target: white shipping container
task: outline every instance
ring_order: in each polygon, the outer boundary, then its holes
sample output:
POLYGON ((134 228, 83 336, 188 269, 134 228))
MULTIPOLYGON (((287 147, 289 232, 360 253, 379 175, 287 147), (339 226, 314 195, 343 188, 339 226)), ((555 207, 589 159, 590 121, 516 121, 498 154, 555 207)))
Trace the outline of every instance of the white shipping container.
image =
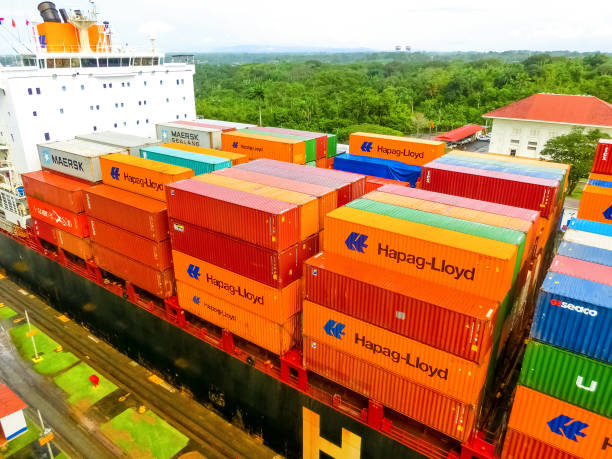
POLYGON ((575 243, 607 250, 612 250, 612 237, 607 236, 594 233, 590 233, 569 228, 565 232, 563 241, 575 243))
POLYGON ((120 148, 126 149, 129 155, 139 157, 141 148, 145 148, 149 146, 156 145, 160 143, 158 139, 151 137, 145 137, 132 135, 114 131, 105 131, 101 132, 96 132, 88 134, 77 135, 75 139, 79 139, 120 148))
POLYGON ((156 126, 156 133, 158 138, 163 143, 178 143, 221 150, 221 130, 197 126, 188 126, 175 123, 158 123, 156 126))

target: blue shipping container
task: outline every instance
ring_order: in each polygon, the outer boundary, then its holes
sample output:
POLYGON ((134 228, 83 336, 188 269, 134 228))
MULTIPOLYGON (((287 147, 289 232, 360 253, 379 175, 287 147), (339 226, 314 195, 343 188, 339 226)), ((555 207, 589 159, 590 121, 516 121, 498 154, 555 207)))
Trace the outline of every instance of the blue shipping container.
POLYGON ((600 180, 589 180, 586 182, 590 185, 598 186, 603 187, 612 188, 612 182, 600 180))
POLYGON ((612 363, 612 286, 605 285, 590 281, 558 273, 549 272, 541 288, 537 303, 531 335, 534 339, 610 363, 612 363))
POLYGON ((159 146, 149 146, 140 150, 140 156, 143 158, 188 168, 194 170, 195 175, 199 175, 226 168, 231 167, 231 161, 224 158, 217 157, 159 146))
POLYGON ((568 257, 607 266, 612 266, 612 246, 610 251, 599 248, 571 242, 562 241, 557 252, 557 254, 568 257))
POLYGON ((568 223, 568 228, 602 235, 612 237, 612 224, 609 224, 576 218, 572 218, 568 223))
POLYGON ((343 171, 372 176, 401 181, 409 183, 411 187, 415 187, 418 179, 421 173, 421 167, 409 165, 397 161, 388 159, 367 157, 348 153, 344 153, 336 156, 334 159, 334 169, 343 171))

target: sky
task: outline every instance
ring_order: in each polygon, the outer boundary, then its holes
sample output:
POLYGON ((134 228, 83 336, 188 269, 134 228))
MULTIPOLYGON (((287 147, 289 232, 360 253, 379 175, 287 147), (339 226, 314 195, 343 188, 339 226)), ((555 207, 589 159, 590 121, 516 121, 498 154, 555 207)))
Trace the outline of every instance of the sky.
MULTIPOLYGON (((515 49, 593 51, 612 52, 612 1, 608 0, 503 0, 434 0, 417 2, 409 0, 308 0, 304 1, 278 0, 228 0, 224 2, 201 0, 100 0, 96 3, 100 20, 109 20, 116 41, 136 47, 146 47, 150 36, 155 37, 158 48, 164 51, 207 52, 238 46, 258 46, 332 48, 366 48, 378 50, 393 50, 396 45, 410 45, 413 50, 438 51, 499 51, 515 49)), ((10 18, 15 18, 25 31, 25 20, 39 20, 36 0, 1 0, 0 16, 5 18, 2 27, 10 29, 10 18)), ((56 7, 90 9, 88 0, 56 0, 56 7)))

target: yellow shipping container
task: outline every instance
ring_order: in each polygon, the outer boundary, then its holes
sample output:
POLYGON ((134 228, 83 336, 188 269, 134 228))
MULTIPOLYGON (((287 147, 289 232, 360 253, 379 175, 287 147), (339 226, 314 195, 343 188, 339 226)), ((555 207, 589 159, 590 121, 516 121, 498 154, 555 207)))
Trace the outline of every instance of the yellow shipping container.
POLYGON ((301 140, 269 136, 238 131, 231 131, 222 133, 222 150, 246 154, 251 160, 255 159, 264 158, 299 164, 305 164, 305 142, 301 140))
POLYGON ((203 154, 209 155, 210 156, 219 157, 231 160, 232 165, 236 165, 245 163, 249 161, 247 156, 243 154, 236 153, 220 150, 191 145, 176 143, 171 142, 159 145, 164 147, 186 151, 203 154))

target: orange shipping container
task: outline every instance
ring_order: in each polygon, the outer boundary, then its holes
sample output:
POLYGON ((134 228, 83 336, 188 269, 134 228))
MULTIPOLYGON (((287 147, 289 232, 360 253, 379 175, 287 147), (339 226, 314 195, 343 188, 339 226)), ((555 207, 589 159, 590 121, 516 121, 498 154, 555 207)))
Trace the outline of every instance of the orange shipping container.
POLYGON ((166 202, 166 184, 193 177, 194 171, 190 169, 142 158, 120 154, 111 154, 100 157, 100 163, 103 183, 112 186, 162 201, 166 202))
POLYGON ((606 458, 612 458, 612 423, 610 419, 533 390, 523 386, 518 386, 516 392, 508 427, 583 459, 606 458))
POLYGON ((87 218, 85 212, 77 214, 39 200, 27 195, 27 200, 31 215, 36 218, 57 228, 62 229, 75 235, 81 237, 88 237, 88 231, 87 218))
POLYGON ((578 211, 578 218, 604 223, 612 224, 612 188, 590 185, 587 184, 584 188, 578 211))
POLYGON ((266 186, 255 183, 220 175, 210 174, 204 174, 193 178, 196 180, 232 189, 246 192, 298 205, 300 214, 300 239, 303 240, 318 232, 319 228, 319 216, 318 199, 308 195, 270 186, 266 186))
POLYGON ((69 233, 60 229, 56 229, 56 232, 58 244, 62 249, 79 257, 85 260, 93 259, 93 254, 90 239, 88 238, 82 238, 69 233))
POLYGON ((302 303, 302 280, 298 279, 282 289, 277 289, 244 276, 235 273, 173 249, 172 254, 176 279, 217 297, 263 317, 273 322, 282 324, 295 314, 301 311, 302 303))
POLYGON ((247 155, 250 160, 264 158, 299 164, 305 164, 305 142, 300 140, 288 138, 275 137, 238 131, 222 132, 222 150, 239 153, 247 155))
POLYGON ((349 151, 353 154, 395 160, 407 164, 417 166, 421 166, 445 154, 446 142, 414 138, 359 132, 350 134, 349 145, 349 151))
POLYGON ((192 152, 197 153, 228 159, 232 162, 232 165, 242 164, 248 162, 248 158, 246 155, 237 153, 192 145, 171 142, 171 143, 160 144, 161 146, 169 148, 192 152))
POLYGON ((314 303, 305 300, 303 306, 303 333, 315 341, 321 342, 411 380, 468 404, 476 404, 481 395, 487 371, 490 352, 481 365, 440 350, 314 303))
POLYGON ((177 293, 180 306, 187 311, 275 354, 280 355, 291 349, 297 342, 299 334, 299 314, 295 314, 282 324, 275 323, 264 318, 195 288, 183 282, 177 281, 177 293))
POLYGON ((508 429, 504 442, 501 459, 536 459, 540 458, 545 459, 578 459, 574 455, 564 452, 545 443, 534 439, 512 429, 508 429))
POLYGON ((500 301, 505 297, 511 286, 517 253, 517 246, 510 244, 394 218, 347 207, 341 207, 329 213, 325 221, 325 250, 360 261, 415 277, 422 278, 463 291, 500 301))

